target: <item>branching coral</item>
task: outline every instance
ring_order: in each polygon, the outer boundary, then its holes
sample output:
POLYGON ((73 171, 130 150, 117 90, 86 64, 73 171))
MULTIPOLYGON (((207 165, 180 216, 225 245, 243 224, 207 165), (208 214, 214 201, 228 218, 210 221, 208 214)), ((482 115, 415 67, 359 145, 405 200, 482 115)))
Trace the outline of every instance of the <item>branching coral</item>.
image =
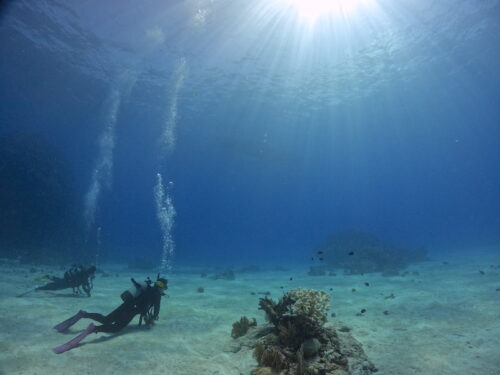
POLYGON ((253 355, 254 359, 260 364, 261 364, 261 359, 262 355, 266 348, 264 344, 260 342, 257 342, 254 348, 253 355))
POLYGON ((329 307, 329 295, 322 291, 298 288, 299 289, 294 289, 288 292, 288 296, 294 301, 290 308, 292 315, 298 315, 307 316, 315 322, 320 325, 324 324, 327 320, 327 314, 329 307))
POLYGON ((260 362, 262 365, 270 367, 275 370, 279 371, 288 368, 288 363, 287 359, 283 353, 276 347, 271 346, 265 349, 262 353, 260 358, 260 362))
POLYGON ((237 338, 242 336, 246 334, 249 328, 257 325, 255 318, 252 318, 252 320, 249 320, 246 316, 242 316, 239 321, 238 321, 234 323, 233 322, 231 335, 233 338, 237 338))
POLYGON ((302 338, 296 327, 293 323, 289 321, 285 324, 281 324, 277 327, 279 332, 279 339, 282 344, 288 347, 294 348, 299 346, 302 342, 302 338))

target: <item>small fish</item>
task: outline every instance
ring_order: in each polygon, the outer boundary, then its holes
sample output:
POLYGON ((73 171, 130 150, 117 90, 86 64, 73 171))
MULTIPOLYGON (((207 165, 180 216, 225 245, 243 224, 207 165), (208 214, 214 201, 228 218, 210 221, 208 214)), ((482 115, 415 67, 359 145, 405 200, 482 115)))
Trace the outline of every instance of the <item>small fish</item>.
POLYGON ((284 289, 284 287, 282 286, 280 286, 280 289, 284 289))
POLYGON ((336 317, 336 313, 332 312, 331 315, 331 317, 336 317))
POLYGON ((364 285, 368 287, 369 286, 371 285, 367 282, 365 282, 364 285))
POLYGON ((353 292, 356 292, 356 289, 354 288, 353 287, 351 291, 353 292))
POLYGON ((330 291, 333 291, 333 288, 329 288, 330 291))
POLYGON ((350 256, 354 255, 354 252, 352 251, 347 254, 350 256))
POLYGON ((481 270, 479 270, 479 272, 481 275, 485 275, 485 272, 481 270))
POLYGON ((383 297, 386 299, 394 299, 395 297, 396 296, 392 293, 388 296, 383 297))
POLYGON ((363 314, 366 312, 366 309, 362 308, 364 309, 361 309, 360 313, 363 314))
POLYGON ((385 315, 389 315, 389 311, 386 310, 382 313, 385 315))
POLYGON ((314 261, 314 257, 311 257, 311 260, 314 261))
POLYGON ((293 277, 290 277, 289 280, 292 281, 293 279, 293 277))
POLYGON ((325 260, 321 257, 318 259, 321 261, 325 260))
POLYGON ((319 255, 324 253, 322 252, 324 251, 318 251, 317 254, 319 254, 319 255))
POLYGON ((495 289, 497 290, 495 291, 500 291, 500 287, 499 287, 495 289))
POLYGON ((249 293, 252 295, 256 295, 256 293, 254 292, 249 293))

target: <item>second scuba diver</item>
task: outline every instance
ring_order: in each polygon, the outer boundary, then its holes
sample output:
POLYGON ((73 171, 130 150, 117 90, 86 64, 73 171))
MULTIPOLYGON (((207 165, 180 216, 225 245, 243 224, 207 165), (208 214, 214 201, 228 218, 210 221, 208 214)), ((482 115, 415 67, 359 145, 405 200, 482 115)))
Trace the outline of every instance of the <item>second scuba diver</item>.
POLYGON ((168 288, 168 279, 160 278, 159 273, 154 284, 149 278, 141 284, 132 279, 133 287, 121 294, 123 302, 120 306, 106 316, 98 313, 91 313, 81 310, 72 317, 53 327, 59 332, 64 332, 82 318, 88 318, 102 324, 97 326, 92 323, 89 324, 86 330, 68 342, 60 346, 53 349, 55 353, 59 354, 72 349, 78 345, 83 339, 91 333, 112 333, 117 332, 127 326, 136 315, 140 315, 139 326, 143 321, 147 325, 152 324, 158 317, 160 309, 161 297, 165 295, 164 291, 168 288))
POLYGON ((51 291, 72 288, 74 295, 83 295, 84 291, 89 298, 91 295, 91 291, 93 287, 93 280, 95 276, 96 268, 94 265, 87 268, 80 265, 73 265, 69 270, 64 273, 63 277, 58 277, 47 275, 45 275, 35 280, 42 280, 47 279, 51 281, 46 284, 27 291, 17 296, 18 297, 22 297, 34 291, 51 291))

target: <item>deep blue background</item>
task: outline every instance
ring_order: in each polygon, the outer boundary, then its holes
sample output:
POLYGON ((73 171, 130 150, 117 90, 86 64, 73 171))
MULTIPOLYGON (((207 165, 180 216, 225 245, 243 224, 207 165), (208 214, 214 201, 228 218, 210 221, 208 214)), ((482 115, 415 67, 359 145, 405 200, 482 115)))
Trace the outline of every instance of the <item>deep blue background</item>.
MULTIPOLYGON (((123 98, 117 119, 112 191, 102 191, 95 223, 102 228, 103 253, 110 257, 143 254, 159 259, 161 250, 161 235, 156 217, 153 192, 157 171, 174 183, 172 193, 177 214, 175 223, 176 261, 180 263, 257 263, 268 260, 285 259, 293 262, 308 258, 311 250, 333 232, 354 227, 371 232, 403 246, 424 246, 446 250, 500 245, 500 57, 498 37, 486 33, 479 36, 474 49, 440 43, 458 62, 469 59, 456 74, 448 74, 446 67, 423 65, 409 81, 397 79, 382 83, 374 93, 332 105, 320 101, 317 111, 299 101, 275 102, 232 89, 230 97, 223 100, 204 100, 219 89, 207 83, 193 87, 188 84, 179 98, 176 148, 170 156, 160 161, 158 142, 172 83, 152 84, 140 79, 128 97, 123 98), (291 107, 298 112, 313 114, 291 124, 283 114, 291 107)), ((83 201, 98 154, 98 140, 103 128, 104 107, 111 81, 89 77, 26 38, 9 23, 26 11, 39 27, 45 20, 22 5, 19 10, 4 6, 0 34, 0 136, 21 133, 33 134, 49 143, 70 166, 75 211, 81 220, 83 201)), ((83 222, 77 224, 75 246, 82 242, 83 222)), ((187 57, 187 65, 203 65, 194 53, 187 57)), ((170 74, 174 69, 174 59, 166 59, 170 74)), ((243 74, 236 65, 230 74, 243 74)), ((184 38, 182 50, 189 51, 184 38)), ((96 251, 92 244, 85 251, 96 251)))

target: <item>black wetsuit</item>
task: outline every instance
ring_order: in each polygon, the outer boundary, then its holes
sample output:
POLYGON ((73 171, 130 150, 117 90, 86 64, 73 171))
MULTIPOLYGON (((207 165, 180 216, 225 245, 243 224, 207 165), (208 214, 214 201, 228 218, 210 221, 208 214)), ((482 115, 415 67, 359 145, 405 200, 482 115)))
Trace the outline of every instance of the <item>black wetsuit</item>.
POLYGON ((86 294, 90 297, 90 293, 93 286, 92 281, 96 268, 92 266, 87 269, 80 265, 81 266, 74 266, 69 270, 65 272, 63 278, 51 276, 50 277, 51 282, 37 288, 34 290, 60 290, 70 288, 72 288, 75 294, 81 294, 80 286, 86 294))
POLYGON ((147 286, 143 292, 136 298, 126 301, 113 311, 106 316, 98 313, 85 313, 84 318, 89 318, 103 324, 96 327, 95 332, 100 332, 111 333, 119 331, 130 323, 130 322, 136 315, 140 314, 139 326, 144 318, 146 324, 151 324, 153 320, 157 320, 159 315, 162 292, 158 287, 153 285, 154 286, 147 286))

